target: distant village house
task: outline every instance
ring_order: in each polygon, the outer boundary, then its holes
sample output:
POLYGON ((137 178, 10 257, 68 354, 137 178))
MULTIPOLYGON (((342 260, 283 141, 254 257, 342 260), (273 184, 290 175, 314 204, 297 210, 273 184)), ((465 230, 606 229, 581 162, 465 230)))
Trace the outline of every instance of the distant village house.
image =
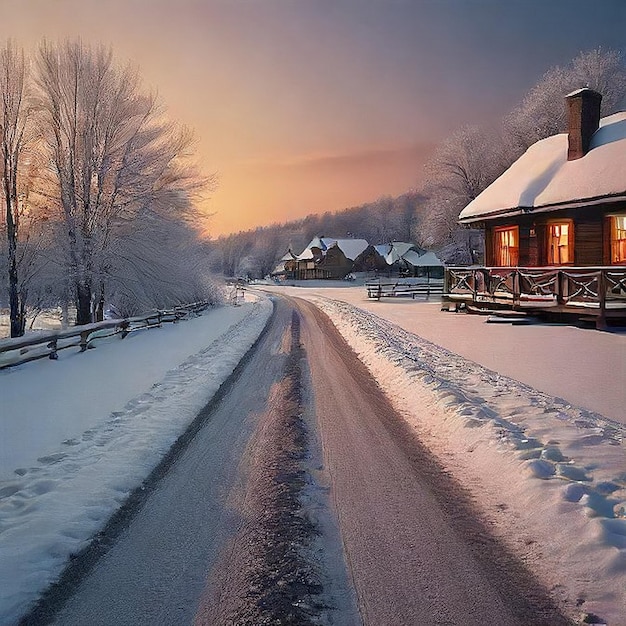
POLYGON ((443 275, 443 263, 432 253, 428 253, 413 244, 404 242, 395 242, 379 245, 372 245, 363 239, 338 239, 326 237, 314 237, 301 254, 296 255, 290 250, 282 257, 271 275, 275 279, 307 280, 314 279, 343 279, 356 272, 378 273, 385 275, 430 276, 432 271, 433 277, 443 275))

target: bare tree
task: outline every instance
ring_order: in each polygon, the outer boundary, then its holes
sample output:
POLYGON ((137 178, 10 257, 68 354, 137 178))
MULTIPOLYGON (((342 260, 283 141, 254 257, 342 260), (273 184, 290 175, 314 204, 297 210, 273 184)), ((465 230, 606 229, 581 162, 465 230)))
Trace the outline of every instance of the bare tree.
POLYGON ((20 160, 25 146, 25 134, 28 115, 28 105, 26 101, 26 82, 27 76, 24 52, 9 40, 0 51, 0 96, 2 100, 2 108, 0 112, 0 129, 2 169, 2 188, 5 210, 7 246, 9 303, 10 313, 10 336, 14 337, 23 335, 26 321, 26 294, 21 290, 18 272, 18 250, 20 223, 20 214, 23 209, 18 192, 18 181, 20 160))
POLYGON ((180 164, 188 155, 192 134, 166 122, 156 97, 143 92, 138 73, 130 66, 120 67, 115 63, 110 49, 102 47, 92 48, 79 41, 69 41, 55 45, 44 41, 38 51, 36 80, 39 98, 39 111, 56 182, 59 202, 66 225, 68 263, 75 293, 78 325, 102 316, 113 239, 131 230, 133 220, 144 219, 147 212, 169 213, 173 219, 189 219, 193 212, 192 196, 202 184, 195 170, 180 164))

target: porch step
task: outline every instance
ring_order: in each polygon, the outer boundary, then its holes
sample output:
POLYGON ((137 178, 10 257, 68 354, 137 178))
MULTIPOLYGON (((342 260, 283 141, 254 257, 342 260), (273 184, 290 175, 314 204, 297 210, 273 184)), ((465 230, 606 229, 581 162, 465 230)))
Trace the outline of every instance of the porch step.
POLYGON ((486 318, 486 323, 503 323, 519 325, 520 324, 529 324, 535 321, 535 319, 531 317, 527 316, 515 315, 507 315, 503 316, 498 314, 493 314, 486 318))
POLYGON ((509 309, 500 309, 492 307, 478 307, 468 304, 466 309, 470 312, 476 314, 490 316, 495 316, 503 318, 523 318, 529 315, 525 311, 521 311, 509 309))

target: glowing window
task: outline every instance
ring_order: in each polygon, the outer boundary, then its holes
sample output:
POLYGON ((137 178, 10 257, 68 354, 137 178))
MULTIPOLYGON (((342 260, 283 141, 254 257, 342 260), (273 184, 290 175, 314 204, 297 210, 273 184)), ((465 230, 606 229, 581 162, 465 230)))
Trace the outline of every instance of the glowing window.
POLYGON ((548 265, 560 265, 574 263, 573 246, 573 224, 570 222, 561 222, 559 223, 552 223, 548 224, 548 238, 547 261, 548 265))
POLYGON ((519 262, 519 228, 516 226, 497 228, 494 231, 494 264, 499 267, 517 266, 519 262))
POLYGON ((617 216, 611 216, 611 233, 610 238, 611 260, 611 264, 626 263, 626 215, 621 215, 617 216))

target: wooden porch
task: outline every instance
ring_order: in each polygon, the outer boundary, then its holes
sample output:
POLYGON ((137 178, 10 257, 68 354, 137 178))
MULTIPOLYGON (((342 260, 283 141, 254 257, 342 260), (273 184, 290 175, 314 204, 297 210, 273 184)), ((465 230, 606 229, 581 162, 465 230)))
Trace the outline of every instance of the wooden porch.
POLYGON ((509 310, 549 314, 567 314, 596 321, 596 328, 605 328, 609 318, 621 318, 626 320, 626 266, 567 267, 492 267, 472 266, 468 267, 447 267, 445 271, 443 301, 448 307, 453 304, 458 309, 461 304, 481 310, 509 310))

